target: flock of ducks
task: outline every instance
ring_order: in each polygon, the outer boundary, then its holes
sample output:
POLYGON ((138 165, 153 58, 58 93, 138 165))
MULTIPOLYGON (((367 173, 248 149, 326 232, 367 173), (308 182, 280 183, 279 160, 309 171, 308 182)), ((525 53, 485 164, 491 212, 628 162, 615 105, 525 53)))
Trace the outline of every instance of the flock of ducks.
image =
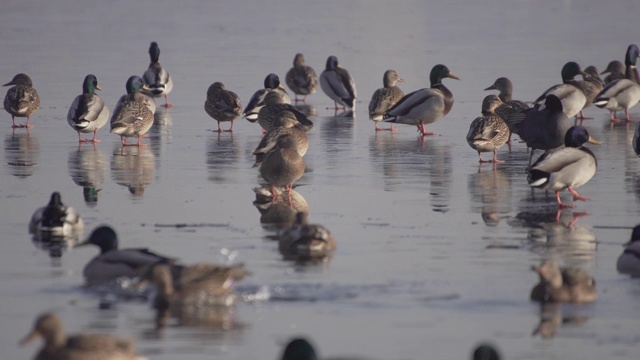
MULTIPOLYGON (((502 163, 497 157, 497 150, 511 141, 512 134, 517 134, 531 150, 528 171, 529 186, 556 192, 558 207, 574 207, 561 201, 560 192, 566 189, 573 195, 573 200, 589 200, 575 191, 594 176, 597 166, 595 155, 584 144, 598 144, 581 125, 571 125, 569 118, 576 116, 576 122, 586 119, 581 111, 592 104, 610 110, 611 124, 623 121, 615 117, 616 111, 625 111, 625 121, 630 122, 629 109, 640 101, 640 79, 635 65, 640 53, 636 45, 630 45, 625 56, 625 66, 615 60, 602 72, 610 75, 602 81, 593 66, 583 70, 576 62, 569 62, 561 69, 562 83, 552 86, 530 105, 525 102, 512 99, 513 85, 508 78, 501 77, 484 90, 496 90, 500 93, 486 96, 482 102, 481 115, 472 121, 466 137, 470 146, 478 152, 480 162, 502 163), (538 149, 546 152, 533 162, 533 151, 538 149), (493 158, 489 161, 482 158, 482 152, 493 152, 493 158), (574 80, 580 74, 584 81, 574 80)), ((188 265, 146 249, 119 249, 116 231, 108 226, 98 226, 81 245, 96 245, 101 251, 83 269, 86 285, 116 285, 121 278, 136 279, 140 287, 151 283, 155 288, 154 307, 159 311, 184 306, 228 305, 234 303, 233 285, 249 274, 243 264, 225 265, 202 263, 188 265)), ((293 206, 292 186, 305 172, 304 156, 310 146, 306 132, 313 128, 313 122, 295 106, 276 74, 270 73, 264 80, 264 88, 256 91, 243 110, 239 96, 220 82, 215 82, 208 88, 204 109, 218 124, 217 132, 233 131, 233 122, 241 116, 260 125, 264 135, 254 152, 255 166, 268 185, 267 197, 273 202, 286 194, 289 205, 293 206), (228 130, 222 130, 221 122, 230 122, 228 130)), ((95 91, 100 89, 95 75, 87 75, 82 84, 83 93, 74 99, 68 111, 67 122, 78 134, 79 142, 98 142, 97 132, 109 122, 111 132, 120 136, 123 146, 144 146, 141 140, 153 124, 156 105, 154 98, 165 97, 165 107, 172 107, 167 97, 174 85, 168 71, 159 64, 159 44, 152 42, 149 49, 150 63, 143 76, 131 76, 126 83, 127 94, 121 96, 112 113, 95 91), (94 133, 91 139, 82 139, 82 133, 94 133), (136 144, 127 143, 127 137, 137 137, 136 144)), ((454 101, 453 93, 441 82, 447 78, 461 80, 446 66, 438 63, 430 72, 430 87, 406 94, 396 85, 404 81, 394 69, 387 70, 383 76, 383 87, 373 93, 367 110, 376 130, 394 130, 394 123, 416 126, 421 136, 434 135, 424 127, 443 118, 451 111, 454 101), (390 128, 379 128, 379 121, 390 122, 390 128)), ((27 343, 39 335, 46 342, 35 358, 40 360, 94 358, 105 359, 138 359, 131 341, 106 335, 65 335, 58 316, 44 313, 36 321, 33 332, 21 343, 27 343)), ((334 103, 334 108, 354 111, 357 97, 355 82, 347 70, 340 66, 335 56, 328 57, 325 68, 318 78, 314 69, 306 65, 303 54, 295 54, 292 68, 286 73, 285 82, 295 95, 293 101, 306 102, 307 96, 316 92, 318 85, 334 103)), ((533 301, 582 303, 594 301, 597 297, 594 278, 579 268, 559 268, 553 261, 548 260, 533 268, 540 280, 529 295, 533 301)), ((336 248, 336 239, 321 225, 308 224, 306 212, 298 212, 292 225, 280 234, 280 252, 307 257, 330 252, 336 248)), ((85 225, 78 213, 71 207, 63 205, 59 192, 54 192, 48 204, 34 212, 29 225, 29 233, 56 236, 82 234, 85 225)), ((24 74, 18 74, 6 86, 10 86, 4 101, 4 109, 12 115, 13 127, 32 127, 31 117, 39 108, 40 100, 30 78, 24 74), (15 124, 15 117, 27 117, 26 125, 15 124)), ((617 264, 618 272, 640 277, 640 227, 638 225, 617 264)), ((316 359, 315 350, 305 339, 294 339, 285 349, 281 359, 316 359)), ((487 344, 474 350, 474 359, 498 359, 497 351, 487 344)), ((634 150, 639 142, 634 137, 634 150)))

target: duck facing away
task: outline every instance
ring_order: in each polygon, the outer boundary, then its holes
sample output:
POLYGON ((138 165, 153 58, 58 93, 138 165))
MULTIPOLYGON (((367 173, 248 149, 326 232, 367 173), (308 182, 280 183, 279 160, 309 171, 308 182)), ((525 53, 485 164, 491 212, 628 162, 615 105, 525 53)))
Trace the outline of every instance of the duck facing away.
POLYGON ((271 73, 264 78, 264 88, 256 91, 250 99, 243 112, 243 116, 250 122, 254 122, 258 120, 259 112, 262 107, 265 106, 265 98, 268 93, 275 92, 280 95, 281 103, 290 104, 291 100, 285 88, 281 85, 278 75, 271 73))
POLYGON ((336 112, 339 108, 338 103, 344 111, 347 107, 354 111, 357 96, 355 82, 348 70, 341 67, 336 56, 329 56, 326 62, 326 65, 320 76, 320 85, 324 93, 334 101, 335 108, 336 112))
POLYGON ((294 92, 295 96, 294 101, 296 102, 301 101, 306 104, 307 95, 315 93, 319 81, 315 71, 312 67, 306 65, 304 55, 301 53, 297 53, 294 58, 293 63, 293 67, 286 73, 285 80, 288 87, 294 92), (303 99, 298 100, 297 95, 304 95, 303 99))
POLYGON ((325 256, 336 248, 336 240, 327 228, 318 224, 308 224, 307 212, 297 212, 294 224, 287 230, 281 233, 279 241, 279 251, 286 257, 290 257, 298 259, 303 258, 317 258, 325 256))
POLYGON ((396 85, 399 82, 405 82, 399 76, 395 70, 389 69, 383 74, 383 87, 376 90, 372 96, 369 105, 369 118, 374 121, 376 131, 386 130, 395 131, 393 122, 390 128, 386 129, 379 127, 378 123, 384 119, 384 113, 399 101, 404 95, 403 91, 396 85))
POLYGON ((630 240, 625 244, 625 248, 622 254, 618 257, 616 266, 618 273, 628 274, 634 277, 640 277, 640 224, 634 227, 630 240))
POLYGON ((293 113, 285 110, 280 112, 277 116, 273 124, 275 127, 264 135, 252 154, 256 156, 254 167, 260 166, 265 155, 276 146, 278 138, 285 135, 290 135, 297 141, 297 151, 300 156, 304 156, 308 149, 309 144, 306 132, 293 113))
POLYGON ((14 76, 14 78, 2 86, 8 86, 13 85, 13 87, 9 88, 4 99, 4 108, 12 116, 13 128, 29 128, 33 127, 30 123, 30 116, 40 108, 40 98, 35 88, 33 88, 32 80, 25 74, 21 73, 14 76), (15 120, 16 117, 27 117, 27 122, 24 126, 20 124, 16 125, 15 120))
POLYGON ((535 107, 526 112, 524 119, 517 127, 516 132, 532 151, 529 158, 530 165, 534 154, 534 150, 538 149, 547 151, 562 146, 567 132, 571 126, 571 122, 562 109, 562 103, 557 96, 550 94, 543 105, 535 107))
POLYGON ((165 100, 164 106, 168 108, 174 105, 168 101, 168 95, 172 90, 173 86, 173 82, 169 73, 159 62, 160 50, 156 42, 151 42, 149 49, 150 61, 149 67, 147 69, 144 73, 142 78, 145 83, 150 89, 151 94, 155 97, 159 97, 164 96, 165 100))
POLYGON ((555 95, 561 100, 564 113, 570 118, 577 115, 586 105, 586 97, 579 82, 574 79, 577 75, 587 76, 577 63, 572 61, 565 64, 562 69, 561 72, 563 83, 552 86, 548 89, 534 101, 534 104, 541 105, 546 101, 547 95, 551 94, 555 95))
POLYGON ((637 59, 640 55, 640 51, 637 46, 632 44, 628 48, 625 57, 626 70, 625 75, 626 78, 613 81, 608 83, 601 92, 596 95, 593 103, 598 107, 610 110, 610 120, 612 127, 614 123, 619 123, 623 120, 615 118, 615 112, 625 110, 625 121, 632 122, 638 121, 635 119, 631 119, 629 113, 629 109, 636 105, 640 100, 640 86, 638 72, 636 66, 637 59))
POLYGON ((148 104, 145 100, 144 95, 140 92, 136 92, 129 95, 127 99, 122 105, 113 115, 111 121, 111 132, 120 136, 122 145, 125 146, 146 146, 149 144, 142 144, 141 139, 152 126, 154 121, 154 114, 148 109, 148 104), (125 139, 127 137, 137 137, 138 140, 136 144, 128 144, 125 139))
POLYGON ((46 233, 55 236, 81 236, 84 230, 84 223, 78 212, 72 207, 64 205, 61 200, 61 196, 59 192, 53 192, 47 205, 36 210, 30 220, 28 228, 30 234, 46 233))
POLYGON ((554 191, 560 208, 576 206, 564 204, 560 198, 560 192, 566 188, 573 196, 573 200, 587 201, 588 199, 578 194, 575 189, 587 183, 595 174, 597 166, 597 161, 592 151, 582 145, 588 142, 594 144, 601 144, 597 140, 593 139, 585 128, 581 126, 573 126, 567 132, 565 138, 565 147, 552 150, 546 152, 528 169, 528 178, 529 186, 554 191))
POLYGON ((449 89, 441 83, 444 78, 449 78, 460 80, 460 78, 450 72, 446 65, 438 64, 431 69, 430 76, 431 87, 417 90, 402 97, 395 105, 385 112, 385 122, 399 123, 417 126, 419 132, 423 135, 435 135, 435 133, 425 131, 425 125, 431 124, 439 120, 449 113, 453 105, 454 99, 453 95, 449 89))
POLYGON ((604 86, 602 79, 600 79, 597 68, 593 64, 584 69, 583 81, 578 82, 584 93, 586 97, 586 101, 585 105, 578 115, 578 119, 582 120, 587 119, 591 119, 584 116, 584 110, 592 105, 593 101, 598 94, 603 90, 604 86))
POLYGON ((520 124, 524 119, 526 112, 531 108, 525 102, 512 99, 513 87, 513 83, 506 77, 500 77, 490 86, 484 89, 485 91, 492 90, 499 90, 499 97, 502 102, 495 110, 495 113, 503 119, 509 128, 509 134, 507 143, 511 144, 511 139, 512 133, 517 133, 517 130, 520 124))
POLYGON ((94 91, 101 90, 98 84, 97 78, 92 74, 88 74, 83 81, 83 93, 74 99, 68 112, 67 119, 69 124, 78 134, 78 139, 80 143, 85 142, 100 142, 97 138, 97 131, 103 127, 109 120, 110 111, 105 103, 94 91), (93 139, 83 139, 80 134, 83 133, 90 133, 93 132, 93 139))
POLYGON ((530 296, 531 300, 543 303, 553 302, 554 303, 586 303, 595 301, 597 297, 595 285, 595 279, 583 270, 578 268, 560 268, 551 260, 547 260, 542 262, 540 266, 533 266, 532 270, 539 274, 540 281, 532 290, 530 296))
POLYGON ((86 284, 90 286, 95 285, 104 284, 122 277, 126 277, 131 278, 143 275, 148 269, 150 265, 160 262, 171 264, 175 264, 176 260, 153 252, 145 248, 123 249, 118 249, 118 238, 116 232, 110 226, 100 226, 94 230, 86 241, 77 246, 94 245, 100 247, 100 254, 97 255, 85 265, 83 272, 86 284))
POLYGON ((267 132, 274 129, 276 120, 281 112, 287 111, 295 115, 296 118, 302 129, 307 131, 313 128, 313 122, 303 113, 294 106, 285 102, 280 93, 276 91, 268 92, 264 99, 264 106, 262 106, 258 114, 257 121, 263 129, 263 132, 267 132))
POLYGON ((261 175, 267 182, 270 185, 273 196, 272 202, 276 200, 276 194, 275 187, 285 187, 288 191, 290 206, 292 202, 291 195, 294 182, 301 178, 305 170, 305 164, 303 159, 298 153, 296 140, 290 135, 284 135, 279 137, 274 148, 266 154, 259 169, 261 175))
POLYGON ((130 339, 121 338, 106 334, 87 334, 83 333, 69 336, 65 333, 61 321, 57 315, 50 313, 46 313, 37 318, 32 331, 19 343, 23 346, 40 337, 44 339, 44 345, 35 356, 35 360, 77 360, 84 359, 107 360, 143 360, 146 358, 141 357, 136 354, 134 341, 130 339))
POLYGON ((507 125, 501 117, 495 114, 495 109, 503 103, 497 95, 489 95, 484 98, 482 105, 482 116, 475 119, 471 124, 466 138, 469 145, 479 153, 479 163, 490 162, 497 163, 505 161, 497 159, 497 150, 505 144, 509 137, 509 129, 507 125), (489 152, 493 151, 493 160, 483 160, 481 156, 481 152, 489 152))
POLYGON ((234 91, 226 90, 224 84, 220 82, 215 82, 207 89, 207 97, 204 106, 206 113, 217 121, 218 129, 216 132, 222 133, 223 131, 220 126, 220 122, 231 122, 228 132, 233 132, 233 124, 235 119, 240 116, 242 112, 242 108, 239 96, 234 91))
POLYGON ((145 101, 148 108, 152 114, 155 114, 156 108, 156 103, 153 97, 149 93, 150 88, 145 84, 141 77, 135 75, 130 76, 125 84, 126 94, 122 95, 119 99, 114 109, 114 113, 119 112, 123 104, 129 99, 129 95, 137 92, 141 92, 144 96, 145 101))
POLYGON ((608 74, 603 80, 605 85, 613 81, 625 78, 625 65, 621 62, 617 60, 612 60, 607 66, 605 70, 600 73, 601 75, 608 74))

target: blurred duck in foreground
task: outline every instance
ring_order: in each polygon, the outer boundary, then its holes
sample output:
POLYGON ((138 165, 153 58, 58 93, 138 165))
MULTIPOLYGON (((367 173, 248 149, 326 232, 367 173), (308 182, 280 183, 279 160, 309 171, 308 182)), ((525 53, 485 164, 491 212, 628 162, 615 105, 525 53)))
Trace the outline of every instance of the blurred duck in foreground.
POLYGON ((431 124, 439 120, 449 113, 453 106, 454 98, 450 90, 441 83, 444 78, 449 78, 460 80, 460 78, 450 72, 446 65, 438 64, 431 69, 430 76, 431 87, 417 90, 406 95, 402 98, 384 114, 385 122, 408 124, 417 126, 422 136, 429 135, 435 135, 435 133, 425 131, 425 125, 431 124))
POLYGON ((286 73, 285 82, 294 93, 295 95, 295 102, 301 101, 306 104, 307 95, 315 93, 319 81, 315 71, 312 67, 306 65, 304 56, 301 52, 295 55, 293 62, 293 67, 286 73), (304 96, 302 100, 298 100, 297 95, 302 95, 304 96))
POLYGON ((482 105, 482 116, 474 119, 470 126, 466 139, 469 145, 479 153, 479 163, 490 162, 497 163, 505 161, 497 159, 497 150, 507 142, 509 135, 509 129, 507 125, 501 117, 495 114, 495 109, 503 103, 497 95, 489 95, 484 98, 482 105), (493 152, 493 160, 483 160, 481 156, 481 152, 493 152))
POLYGON ((528 176, 529 186, 548 190, 555 191, 559 208, 572 207, 576 206, 565 204, 561 201, 560 192, 566 188, 573 196, 573 200, 587 201, 588 199, 578 194, 575 189, 587 183, 595 174, 597 166, 597 161, 592 151, 582 145, 586 143, 601 144, 597 140, 593 139, 585 128, 581 126, 573 126, 567 132, 565 138, 565 147, 547 151, 528 169, 528 176))
POLYGON ((159 62, 160 50, 156 42, 151 42, 149 49, 150 61, 149 66, 142 76, 144 82, 149 88, 149 90, 154 97, 159 97, 164 96, 165 100, 164 106, 168 108, 172 107, 174 105, 168 101, 168 94, 172 91, 173 85, 172 79, 169 73, 159 62))
POLYGON ((399 82, 405 82, 399 76, 395 70, 389 69, 383 74, 383 87, 376 90, 372 96, 369 105, 369 118, 374 121, 376 131, 387 130, 394 131, 393 123, 391 123, 391 127, 387 129, 381 128, 377 124, 384 119, 384 113, 399 101, 404 95, 403 91, 396 85, 399 82))
POLYGON ((551 302, 560 303, 586 303, 595 301, 597 297, 595 285, 595 279, 583 270, 578 268, 560 268, 551 260, 547 260, 542 262, 540 266, 533 266, 532 270, 539 274, 540 281, 532 290, 530 296, 531 300, 543 303, 551 302))
POLYGON ((633 277, 640 277, 640 225, 637 225, 633 230, 630 240, 625 245, 625 249, 622 254, 618 257, 616 266, 618 272, 631 275, 633 277))
POLYGON ((97 78, 92 74, 88 74, 83 81, 83 93, 75 98, 71 105, 67 117, 68 124, 78 133, 78 139, 80 143, 85 142, 100 142, 97 138, 97 131, 106 125, 109 119, 110 112, 105 102, 94 92, 101 89, 98 84, 97 78), (82 139, 80 133, 90 133, 93 132, 93 139, 82 139))
POLYGON ((472 360, 500 360, 501 358, 498 351, 493 345, 487 344, 479 344, 474 350, 472 356, 472 360))
POLYGON ((40 98, 35 88, 33 88, 32 80, 25 74, 21 73, 14 76, 14 78, 2 86, 8 86, 13 85, 13 87, 9 88, 4 99, 4 109, 12 116, 13 128, 29 128, 33 127, 30 123, 30 116, 40 108, 40 98), (20 124, 16 125, 15 120, 16 117, 26 117, 28 122, 24 125, 20 124))
POLYGON ((36 210, 32 216, 28 228, 30 234, 40 234, 45 233, 54 236, 81 236, 84 230, 84 223, 78 212, 72 207, 64 205, 61 200, 61 196, 59 192, 53 192, 47 205, 36 210))
POLYGON ((106 334, 88 334, 84 333, 67 336, 64 331, 61 321, 55 314, 46 313, 38 317, 34 325, 32 332, 19 343, 23 346, 40 337, 44 339, 44 344, 35 357, 34 360, 79 360, 83 359, 102 360, 142 360, 147 359, 136 354, 134 341, 130 339, 120 338, 106 334))

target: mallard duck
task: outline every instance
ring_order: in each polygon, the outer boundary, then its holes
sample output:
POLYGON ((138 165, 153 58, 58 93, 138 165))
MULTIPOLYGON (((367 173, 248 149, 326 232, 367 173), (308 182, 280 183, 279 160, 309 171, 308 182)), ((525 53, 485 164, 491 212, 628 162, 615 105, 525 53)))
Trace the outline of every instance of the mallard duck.
POLYGON ((281 84, 278 76, 272 72, 264 78, 264 88, 258 90, 253 94, 243 112, 244 117, 251 122, 255 122, 258 118, 259 111, 265 104, 265 96, 271 92, 276 92, 280 95, 281 103, 290 104, 291 100, 285 88, 281 84))
POLYGON ((501 77, 495 80, 494 84, 484 89, 485 91, 492 90, 497 90, 500 92, 498 96, 503 103, 495 109, 495 114, 501 117, 507 125, 509 129, 509 134, 507 143, 511 144, 511 139, 512 133, 516 133, 519 126, 524 119, 526 112, 531 108, 525 102, 512 99, 513 85, 511 81, 506 77, 501 77))
POLYGON ((128 99, 123 103, 122 107, 115 112, 111 119, 111 132, 121 136, 121 141, 123 146, 146 146, 149 144, 142 144, 141 140, 144 134, 152 127, 154 120, 154 114, 147 108, 148 104, 145 100, 144 95, 140 92, 136 92, 129 95, 128 99), (134 137, 136 135, 138 139, 137 144, 127 144, 125 138, 128 137, 134 137))
POLYGON ((174 106, 168 100, 168 94, 172 91, 173 85, 172 79, 168 71, 160 65, 159 60, 160 50, 156 42, 151 42, 149 49, 150 60, 150 64, 148 68, 144 73, 142 77, 145 83, 150 89, 151 94, 155 97, 164 96, 165 102, 164 106, 168 108, 174 106))
POLYGON ((119 112, 123 104, 129 99, 129 95, 136 92, 141 92, 144 96, 147 106, 152 113, 155 114, 156 108, 156 103, 153 97, 148 92, 150 89, 139 76, 135 75, 131 75, 128 79, 125 85, 126 90, 126 94, 122 95, 119 99, 115 107, 114 112, 115 113, 119 112))
POLYGON ((603 80, 605 85, 613 81, 625 78, 625 67, 623 63, 617 60, 612 60, 607 66, 605 70, 599 74, 609 74, 603 80))
POLYGON ((301 127, 306 131, 310 130, 313 126, 313 122, 303 113, 294 106, 290 104, 285 103, 280 93, 276 91, 272 91, 267 93, 264 99, 264 105, 260 110, 258 114, 257 120, 265 132, 267 132, 275 128, 274 123, 279 114, 283 111, 288 111, 295 115, 301 127))
POLYGON ((303 158, 298 154, 297 147, 297 142, 293 136, 289 135, 284 135, 279 137, 274 148, 266 154, 259 169, 261 175, 271 187, 271 191, 274 197, 272 200, 275 201, 276 197, 275 187, 286 187, 288 190, 290 205, 291 203, 291 193, 294 182, 301 178, 305 170, 305 164, 303 158))
POLYGON ((45 206, 37 209, 33 214, 29 223, 28 228, 30 234, 46 233, 55 236, 67 236, 74 235, 78 236, 82 234, 84 230, 84 223, 78 212, 73 207, 64 205, 61 200, 61 196, 59 192, 52 192, 49 203, 45 206))
POLYGON ((232 305, 234 300, 233 291, 233 285, 238 281, 243 279, 248 273, 245 269, 243 264, 239 264, 226 266, 214 264, 202 263, 182 267, 178 273, 174 274, 171 266, 165 263, 160 262, 151 266, 142 279, 142 283, 151 282, 156 288, 156 295, 154 301, 154 308, 163 310, 173 306, 191 305, 195 306, 212 305, 232 305))
POLYGON ((40 99, 37 92, 33 87, 32 80, 25 74, 21 73, 14 76, 14 78, 9 82, 2 86, 6 86, 15 85, 7 91, 4 101, 4 108, 12 116, 13 128, 20 128, 24 127, 29 128, 33 127, 30 123, 30 116, 40 108, 40 99), (27 117, 27 123, 23 125, 15 123, 15 117, 27 117))
POLYGON ((95 75, 91 74, 86 76, 83 82, 83 94, 76 97, 72 103, 67 115, 67 120, 69 124, 78 134, 78 139, 80 143, 85 142, 100 142, 96 137, 98 131, 108 122, 110 113, 108 108, 104 101, 94 92, 101 89, 99 86, 95 75), (93 139, 82 139, 80 133, 89 133, 93 132, 93 139))
POLYGON ((590 119, 584 116, 584 109, 585 109, 592 105, 593 101, 597 95, 601 92, 604 86, 603 82, 599 77, 597 68, 592 65, 584 69, 583 81, 579 81, 578 83, 582 89, 586 97, 586 101, 585 105, 582 109, 577 116, 579 120, 590 119))
POLYGON ((426 131, 424 126, 435 122, 442 118, 449 113, 453 105, 454 100, 453 95, 449 89, 442 84, 442 79, 449 78, 460 80, 460 78, 450 72, 446 65, 438 64, 431 69, 430 76, 431 87, 420 89, 406 95, 402 98, 384 114, 386 122, 399 123, 417 126, 419 132, 423 135, 435 135, 435 133, 426 131))
POLYGON ((220 82, 215 82, 207 89, 207 97, 204 106, 206 113, 218 122, 218 128, 217 132, 223 132, 220 126, 220 122, 226 121, 230 121, 231 125, 228 132, 233 132, 233 125, 234 121, 242 112, 242 108, 239 97, 234 91, 226 90, 224 84, 220 82))
POLYGON ((341 104, 343 111, 347 107, 354 111, 357 97, 355 84, 354 80, 348 71, 340 66, 336 56, 329 56, 326 62, 325 70, 323 70, 320 76, 320 84, 324 93, 334 101, 336 112, 339 108, 337 104, 341 104))
POLYGON ((471 124, 466 138, 469 145, 479 153, 479 163, 490 162, 497 163, 505 161, 497 159, 497 150, 507 142, 509 135, 509 130, 507 125, 501 117, 495 114, 495 109, 503 103, 497 95, 489 95, 484 98, 482 105, 482 116, 475 119, 471 124), (493 151, 493 160, 483 160, 481 156, 481 152, 488 152, 493 151))
POLYGON ((64 332, 61 321, 57 315, 50 313, 45 313, 37 318, 32 331, 19 343, 23 346, 40 337, 44 339, 44 345, 35 357, 35 360, 77 360, 84 359, 107 360, 142 360, 147 359, 136 354, 134 341, 130 339, 121 338, 106 334, 79 334, 68 336, 64 332))
POLYGON ((336 248, 336 240, 327 228, 318 224, 308 224, 307 212, 298 212, 296 215, 296 221, 289 229, 281 233, 279 237, 279 249, 282 254, 286 256, 303 257, 308 258, 323 257, 336 248))
POLYGON ((281 357, 281 360, 317 360, 318 356, 313 346, 306 339, 302 338, 294 338, 288 342, 285 348, 281 357))
POLYGON ((255 168, 260 165, 264 157, 276 144, 279 137, 285 135, 290 135, 297 141, 297 151, 300 156, 304 156, 306 153, 309 145, 308 138, 305 131, 302 127, 293 113, 285 110, 278 113, 273 125, 276 127, 265 134, 252 154, 256 156, 255 168))
POLYGON ((552 150, 546 152, 528 169, 528 178, 529 186, 555 191, 558 204, 560 208, 576 206, 564 204, 560 198, 560 192, 566 188, 573 196, 573 200, 585 201, 590 200, 579 195, 575 189, 587 183, 595 174, 597 166, 597 160, 592 151, 582 145, 585 143, 600 144, 597 140, 593 139, 585 128, 581 126, 573 126, 567 131, 564 141, 565 147, 552 150))
POLYGON ((522 140, 526 142, 527 146, 532 149, 529 160, 530 165, 535 149, 546 150, 550 150, 562 146, 565 136, 571 125, 570 121, 566 114, 562 111, 562 103, 557 96, 550 94, 543 105, 537 106, 526 112, 525 118, 517 128, 516 132, 522 140))
POLYGON ((550 302, 561 303, 586 303, 595 301, 597 297, 595 285, 595 279, 583 270, 578 268, 560 268, 551 260, 547 260, 542 262, 540 266, 533 266, 532 270, 539 274, 540 281, 532 290, 530 296, 531 300, 544 303, 550 302))
POLYGON ((640 225, 636 225, 633 229, 630 240, 625 245, 625 249, 622 254, 618 257, 616 267, 618 272, 625 274, 628 274, 634 277, 640 277, 640 225))
POLYGON ((473 360, 500 360, 501 357, 495 347, 489 344, 479 344, 474 350, 472 357, 473 360))
POLYGON ((625 75, 625 79, 616 80, 607 84, 601 92, 597 94, 593 102, 598 107, 610 110, 610 120, 612 124, 622 122, 615 117, 615 112, 625 110, 625 120, 629 122, 634 122, 638 120, 629 118, 629 109, 636 105, 640 100, 640 89, 639 78, 636 66, 637 59, 640 55, 640 51, 637 46, 632 44, 628 48, 625 57, 626 70, 625 75))
POLYGON ((307 95, 315 93, 318 83, 318 78, 315 71, 312 67, 305 65, 304 55, 301 53, 297 53, 294 58, 293 63, 293 67, 286 73, 285 80, 286 83, 295 95, 295 102, 298 102, 297 95, 304 95, 302 102, 306 103, 307 95))
POLYGON ((578 75, 586 76, 586 75, 579 65, 575 62, 572 61, 565 64, 562 69, 561 72, 563 83, 552 86, 548 89, 534 101, 534 104, 541 105, 546 101, 547 95, 551 94, 555 95, 561 100, 564 113, 570 118, 577 115, 586 105, 586 96, 579 83, 574 78, 578 75))
POLYGON ((150 265, 160 262, 174 264, 176 263, 176 259, 170 258, 153 252, 145 248, 129 249, 118 249, 118 238, 116 232, 109 226, 100 226, 93 230, 91 234, 87 240, 77 246, 94 245, 100 247, 100 254, 97 255, 85 265, 83 272, 86 284, 91 286, 106 283, 117 279, 121 277, 126 277, 131 278, 143 275, 148 269, 150 265))
POLYGON ((394 124, 392 123, 390 129, 383 129, 378 126, 379 122, 384 119, 384 113, 399 101, 404 95, 403 91, 396 85, 399 82, 405 82, 399 76, 395 70, 389 69, 383 74, 383 87, 376 90, 372 96, 369 105, 369 118, 375 122, 375 131, 386 130, 394 131, 394 124))

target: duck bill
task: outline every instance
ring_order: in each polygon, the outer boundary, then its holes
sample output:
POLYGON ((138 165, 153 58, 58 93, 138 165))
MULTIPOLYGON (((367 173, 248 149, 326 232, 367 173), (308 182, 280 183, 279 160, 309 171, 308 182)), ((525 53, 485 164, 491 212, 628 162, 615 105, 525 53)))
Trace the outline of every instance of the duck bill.
POLYGON ((34 330, 19 342, 20 347, 21 346, 24 346, 39 337, 39 333, 38 332, 34 330))
POLYGON ((451 73, 449 73, 447 77, 458 80, 462 80, 459 77, 451 73))
POLYGON ((603 144, 599 141, 590 136, 588 140, 586 141, 589 143, 597 145, 599 145, 603 144))
POLYGON ((495 86, 496 85, 492 85, 484 89, 484 91, 493 90, 497 90, 495 86))
POLYGON ((102 88, 98 85, 96 85, 96 90, 100 90, 101 92, 102 88))
POLYGON ((149 91, 151 90, 150 86, 149 88, 145 83, 142 87, 142 89, 149 91))
POLYGON ((7 83, 2 85, 3 86, 8 86, 13 85, 13 82, 11 81, 7 83))
POLYGON ((399 79, 398 77, 397 82, 403 82, 404 84, 405 80, 401 78, 400 77, 399 79))

